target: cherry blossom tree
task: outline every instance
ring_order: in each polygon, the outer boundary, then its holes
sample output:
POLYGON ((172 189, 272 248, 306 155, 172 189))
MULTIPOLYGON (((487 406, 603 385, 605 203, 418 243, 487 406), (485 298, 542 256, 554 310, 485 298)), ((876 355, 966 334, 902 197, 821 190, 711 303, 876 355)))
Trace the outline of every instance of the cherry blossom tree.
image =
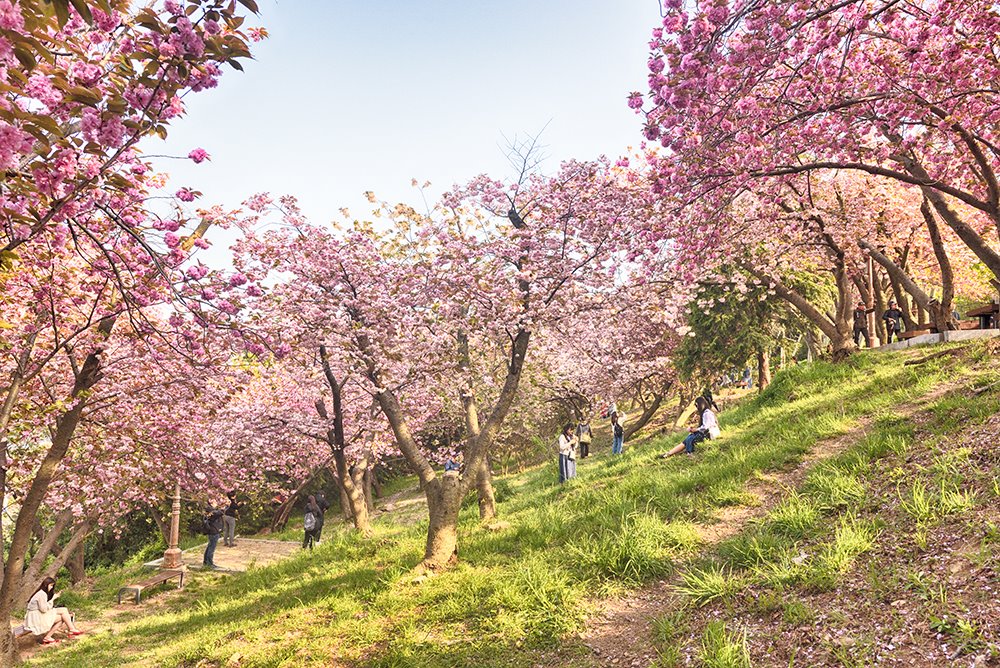
POLYGON ((386 232, 360 222, 340 232, 308 225, 296 215, 285 215, 286 228, 249 238, 244 247, 246 272, 256 286, 268 275, 292 277, 271 290, 310 321, 326 321, 327 352, 348 368, 362 373, 368 390, 390 426, 397 446, 424 485, 430 519, 423 566, 436 569, 449 563, 457 553, 457 518, 464 493, 483 479, 481 472, 516 398, 532 334, 549 323, 570 317, 577 297, 614 275, 614 267, 607 264, 622 243, 629 222, 647 216, 651 197, 642 185, 605 161, 566 164, 554 178, 528 173, 509 185, 482 176, 446 196, 436 208, 422 215, 407 207, 394 207, 383 212, 392 224, 386 232), (464 433, 464 476, 439 475, 419 440, 420 425, 445 412, 458 398, 464 433), (502 350, 503 371, 496 375, 490 365, 502 350))
POLYGON ((1000 97, 986 82, 995 81, 1000 73, 993 53, 1000 17, 990 3, 923 0, 901 3, 894 0, 766 0, 710 0, 693 4, 668 0, 662 27, 653 32, 648 101, 635 92, 628 103, 647 114, 646 136, 668 149, 657 162, 656 188, 688 202, 723 201, 758 181, 816 170, 853 169, 917 187, 933 210, 992 273, 1000 279, 1000 254, 989 238, 1000 232, 997 134, 1000 97), (965 215, 954 206, 958 201, 969 208, 965 215))

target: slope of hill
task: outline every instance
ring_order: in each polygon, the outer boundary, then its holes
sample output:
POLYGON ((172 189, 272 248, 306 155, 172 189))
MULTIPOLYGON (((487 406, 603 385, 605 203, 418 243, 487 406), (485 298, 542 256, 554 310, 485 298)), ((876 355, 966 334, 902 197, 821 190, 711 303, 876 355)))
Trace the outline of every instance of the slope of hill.
POLYGON ((183 592, 163 595, 150 608, 114 618, 88 639, 33 656, 30 666, 477 666, 691 665, 722 666, 905 665, 988 665, 997 644, 997 552, 1000 541, 1000 472, 997 468, 1000 386, 976 392, 997 380, 1000 364, 996 343, 857 356, 842 364, 813 363, 781 372, 766 392, 721 415, 724 435, 692 457, 657 458, 677 437, 662 438, 627 447, 624 457, 603 454, 579 462, 580 477, 560 487, 554 462, 498 483, 502 524, 480 527, 474 503, 464 511, 458 567, 426 580, 409 573, 420 559, 425 525, 386 512, 369 540, 342 530, 331 534, 315 551, 241 575, 203 576, 183 592))

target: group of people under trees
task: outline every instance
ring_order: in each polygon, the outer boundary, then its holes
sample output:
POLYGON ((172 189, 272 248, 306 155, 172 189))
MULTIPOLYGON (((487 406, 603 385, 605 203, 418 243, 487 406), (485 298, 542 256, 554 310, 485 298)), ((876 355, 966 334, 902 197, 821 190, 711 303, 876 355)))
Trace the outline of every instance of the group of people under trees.
MULTIPOLYGON (((868 324, 868 315, 874 312, 875 308, 862 301, 858 301, 853 313, 853 339, 856 346, 860 346, 861 338, 865 343, 865 347, 872 348, 872 342, 868 324)), ((886 337, 884 344, 892 343, 894 336, 896 341, 900 340, 903 329, 904 314, 895 301, 891 300, 880 318, 885 325, 886 337)), ((957 312, 954 316, 958 318, 957 312)))
POLYGON ((227 493, 228 504, 225 509, 207 504, 203 518, 203 530, 208 539, 203 556, 203 568, 215 570, 221 569, 214 562, 214 556, 220 535, 224 535, 224 547, 236 547, 235 534, 236 523, 239 518, 239 512, 241 505, 236 498, 236 491, 232 490, 227 493))
MULTIPOLYGON (((590 456, 590 447, 593 440, 593 432, 588 418, 582 418, 575 426, 570 423, 566 424, 558 438, 557 444, 559 457, 559 476, 560 482, 564 482, 576 476, 576 467, 577 451, 581 459, 590 456)), ((624 439, 624 413, 621 413, 614 406, 605 413, 610 416, 612 435, 612 454, 622 454, 624 439)))
MULTIPOLYGON (((557 444, 559 457, 559 482, 563 483, 576 476, 577 449, 581 458, 589 456, 593 435, 589 420, 583 419, 576 425, 566 424, 558 438, 557 444)), ((708 439, 717 438, 721 433, 715 411, 719 410, 712 396, 711 389, 706 387, 705 392, 694 401, 699 419, 699 425, 689 428, 689 434, 680 444, 661 456, 665 458, 683 452, 694 454, 696 444, 708 439)), ((624 425, 624 414, 612 406, 609 411, 612 440, 612 455, 623 454, 625 432, 624 425)))

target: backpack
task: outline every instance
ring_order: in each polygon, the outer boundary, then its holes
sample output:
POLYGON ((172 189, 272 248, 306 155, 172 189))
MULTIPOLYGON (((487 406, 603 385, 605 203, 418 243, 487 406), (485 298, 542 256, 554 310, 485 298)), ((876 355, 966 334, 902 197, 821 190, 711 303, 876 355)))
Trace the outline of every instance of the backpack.
POLYGON ((306 531, 311 531, 315 529, 316 525, 316 517, 313 512, 305 512, 304 518, 304 522, 303 526, 306 531))

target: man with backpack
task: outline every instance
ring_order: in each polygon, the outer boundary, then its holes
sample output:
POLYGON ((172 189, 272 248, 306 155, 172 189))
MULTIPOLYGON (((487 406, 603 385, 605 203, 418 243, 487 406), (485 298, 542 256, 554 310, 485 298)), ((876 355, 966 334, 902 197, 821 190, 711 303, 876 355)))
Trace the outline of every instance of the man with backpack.
POLYGON ((303 522, 304 534, 303 549, 308 548, 312 551, 316 536, 316 532, 320 510, 314 495, 309 495, 305 508, 305 512, 303 522))
POLYGON ((221 534, 223 530, 223 518, 224 514, 222 510, 213 506, 211 503, 207 503, 203 517, 203 529, 209 539, 203 557, 203 567, 215 570, 221 568, 214 563, 214 554, 221 534))

